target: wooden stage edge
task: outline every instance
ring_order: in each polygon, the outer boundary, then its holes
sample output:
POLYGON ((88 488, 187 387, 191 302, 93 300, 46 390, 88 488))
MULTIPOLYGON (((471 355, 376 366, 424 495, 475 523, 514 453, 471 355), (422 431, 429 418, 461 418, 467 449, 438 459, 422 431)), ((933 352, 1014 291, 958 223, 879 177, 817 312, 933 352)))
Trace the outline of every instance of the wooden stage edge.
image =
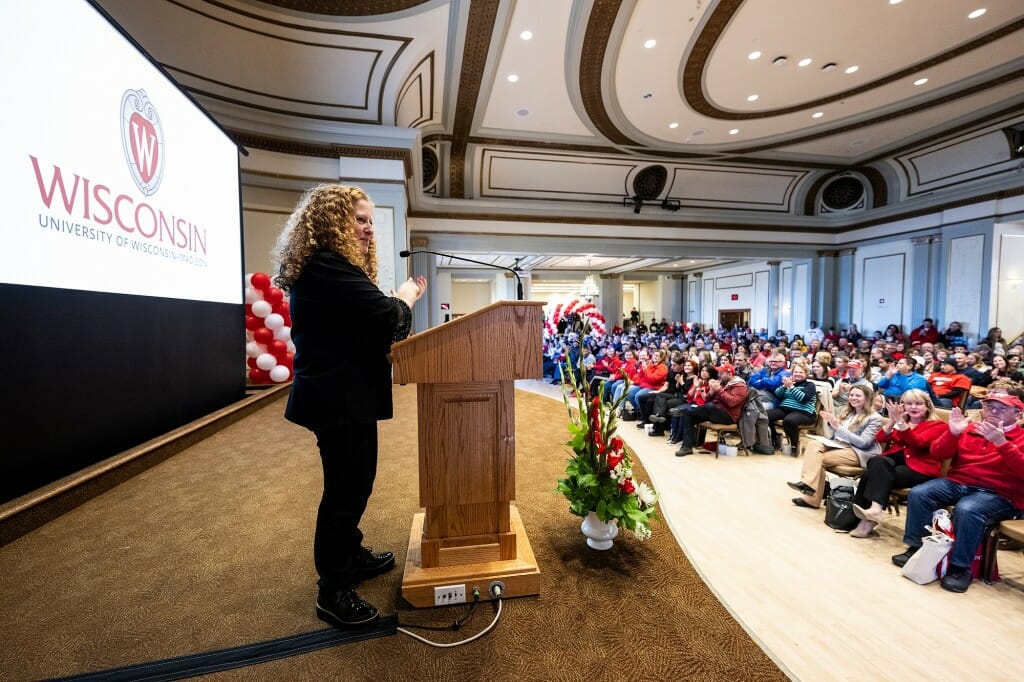
POLYGON ((516 538, 516 559, 493 561, 427 568, 420 567, 421 543, 425 514, 421 512, 414 515, 402 584, 402 596, 415 607, 434 607, 434 587, 464 585, 468 604, 472 602, 473 588, 479 588, 481 601, 493 599, 488 588, 495 579, 505 583, 502 598, 536 595, 540 594, 540 571, 515 504, 510 506, 510 527, 516 538))

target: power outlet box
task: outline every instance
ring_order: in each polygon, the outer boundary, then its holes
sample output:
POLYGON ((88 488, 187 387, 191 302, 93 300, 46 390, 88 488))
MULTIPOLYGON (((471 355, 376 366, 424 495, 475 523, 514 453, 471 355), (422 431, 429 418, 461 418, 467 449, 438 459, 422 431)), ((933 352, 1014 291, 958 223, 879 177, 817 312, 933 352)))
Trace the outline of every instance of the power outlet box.
POLYGON ((458 585, 440 586, 434 587, 434 606, 445 606, 464 603, 466 602, 466 587, 464 583, 458 585))

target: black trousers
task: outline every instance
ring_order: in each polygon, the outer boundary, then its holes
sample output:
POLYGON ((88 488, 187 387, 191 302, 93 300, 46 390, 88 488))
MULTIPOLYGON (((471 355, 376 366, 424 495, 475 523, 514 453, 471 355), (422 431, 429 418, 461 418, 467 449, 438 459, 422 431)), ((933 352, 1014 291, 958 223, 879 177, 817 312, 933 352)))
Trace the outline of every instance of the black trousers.
POLYGON ((339 425, 315 430, 323 468, 324 487, 317 517, 314 544, 314 560, 319 577, 318 586, 327 589, 352 589, 359 583, 355 568, 354 560, 361 547, 363 535, 358 526, 373 488, 377 465, 377 422, 347 422, 339 425))
POLYGON ((702 406, 696 406, 684 412, 680 417, 681 423, 680 428, 682 432, 682 442, 685 447, 693 447, 696 439, 697 425, 705 421, 709 421, 718 424, 730 424, 734 423, 728 413, 713 403, 708 403, 702 406))
POLYGON ((891 491, 896 488, 914 487, 935 477, 917 472, 906 465, 904 454, 900 452, 885 456, 875 456, 868 461, 866 469, 859 482, 855 496, 855 503, 864 508, 869 508, 872 502, 877 502, 885 508, 888 504, 891 491))
POLYGON ((766 412, 773 431, 777 422, 781 420, 784 433, 789 441, 795 452, 799 442, 799 430, 802 425, 814 424, 817 418, 816 414, 805 412, 801 410, 778 408, 774 408, 766 412))

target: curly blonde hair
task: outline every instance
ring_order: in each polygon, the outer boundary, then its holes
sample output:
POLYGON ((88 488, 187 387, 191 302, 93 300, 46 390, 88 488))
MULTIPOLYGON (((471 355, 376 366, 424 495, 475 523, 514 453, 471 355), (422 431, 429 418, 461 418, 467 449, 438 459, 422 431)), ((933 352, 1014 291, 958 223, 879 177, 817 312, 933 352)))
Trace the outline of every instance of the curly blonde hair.
POLYGON ((313 253, 319 250, 329 250, 342 256, 352 264, 364 271, 371 281, 377 282, 377 264, 375 240, 370 241, 368 253, 364 256, 355 233, 355 206, 358 201, 363 200, 370 202, 368 195, 359 187, 335 184, 317 186, 309 190, 303 195, 278 238, 272 254, 277 273, 274 278, 275 284, 283 290, 288 290, 299 277, 306 262, 313 253))

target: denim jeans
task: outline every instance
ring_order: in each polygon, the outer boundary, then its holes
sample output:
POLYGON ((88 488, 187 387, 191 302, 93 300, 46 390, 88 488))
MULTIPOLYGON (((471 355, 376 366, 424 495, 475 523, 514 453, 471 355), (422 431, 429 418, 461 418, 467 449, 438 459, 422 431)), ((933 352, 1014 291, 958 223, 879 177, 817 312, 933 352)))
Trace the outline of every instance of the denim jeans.
POLYGON ((950 557, 950 565, 963 568, 970 567, 987 526, 1017 516, 1020 512, 1009 500, 989 490, 957 483, 946 478, 937 478, 915 486, 911 489, 908 500, 904 542, 910 547, 920 547, 927 532, 924 527, 930 525, 933 511, 950 504, 955 504, 952 517, 955 540, 950 557))
POLYGON ((652 392, 652 389, 635 387, 631 387, 630 391, 627 395, 627 400, 632 403, 638 415, 641 413, 640 408, 640 397, 652 392))

